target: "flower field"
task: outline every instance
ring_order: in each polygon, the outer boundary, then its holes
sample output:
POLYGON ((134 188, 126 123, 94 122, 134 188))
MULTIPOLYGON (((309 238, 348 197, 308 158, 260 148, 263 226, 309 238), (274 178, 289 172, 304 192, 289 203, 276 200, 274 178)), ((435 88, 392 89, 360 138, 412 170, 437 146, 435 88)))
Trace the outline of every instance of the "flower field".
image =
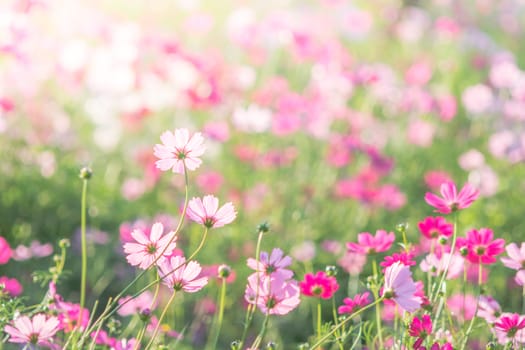
POLYGON ((0 2, 0 349, 134 350, 139 349, 300 349, 304 350, 391 349, 441 350, 460 349, 525 349, 525 46, 525 2, 521 0, 352 0, 153 0, 4 0, 0 2))

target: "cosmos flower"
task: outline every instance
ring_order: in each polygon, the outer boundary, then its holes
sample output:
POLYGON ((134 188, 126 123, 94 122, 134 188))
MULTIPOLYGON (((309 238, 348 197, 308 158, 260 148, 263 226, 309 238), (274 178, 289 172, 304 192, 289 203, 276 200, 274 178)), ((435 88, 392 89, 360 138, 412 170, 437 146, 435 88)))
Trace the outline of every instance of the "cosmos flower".
POLYGON ((158 263, 158 269, 159 276, 164 284, 165 284, 170 288, 176 291, 182 290, 189 293, 193 293, 202 289, 208 282, 208 277, 198 277, 201 273, 202 269, 199 263, 191 261, 186 264, 186 259, 181 256, 176 256, 169 259, 161 259, 158 263))
POLYGON ((55 317, 51 317, 47 318, 45 314, 37 314, 32 317, 32 319, 26 316, 22 316, 14 320, 12 325, 6 325, 4 329, 5 332, 10 335, 9 341, 15 343, 22 343, 50 347, 52 338, 58 332, 59 320, 55 317))
POLYGON ((436 208, 436 211, 443 214, 448 214, 455 211, 469 207, 479 196, 479 191, 467 182, 458 194, 455 184, 452 182, 444 182, 440 188, 442 198, 432 193, 427 192, 425 196, 425 201, 430 205, 436 208))
POLYGON ((236 217, 236 212, 232 203, 228 202, 219 208, 219 203, 217 198, 212 195, 207 195, 202 198, 194 198, 189 201, 187 210, 187 214, 190 219, 209 228, 214 228, 221 227, 232 222, 236 217))
POLYGON ((412 274, 408 266, 405 265, 401 262, 397 262, 385 269, 385 283, 383 289, 383 296, 387 299, 392 299, 403 309, 409 312, 413 312, 420 308, 421 302, 422 302, 420 297, 416 296, 417 287, 412 278, 412 274))
POLYGON ((201 133, 197 132, 190 137, 190 132, 186 129, 175 129, 174 132, 168 131, 164 132, 160 137, 163 144, 156 144, 154 148, 154 154, 159 160, 155 163, 158 168, 163 171, 167 171, 171 169, 173 173, 177 173, 184 174, 186 169, 193 171, 200 166, 202 162, 199 157, 203 155, 206 147, 203 145, 204 139, 201 133))

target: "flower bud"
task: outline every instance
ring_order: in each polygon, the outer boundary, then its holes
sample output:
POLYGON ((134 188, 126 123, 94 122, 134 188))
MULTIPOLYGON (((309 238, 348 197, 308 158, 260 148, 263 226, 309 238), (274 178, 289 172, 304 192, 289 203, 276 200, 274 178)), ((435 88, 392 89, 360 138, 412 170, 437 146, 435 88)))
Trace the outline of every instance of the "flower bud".
POLYGON ((468 255, 468 248, 466 247, 461 247, 459 251, 461 255, 462 256, 464 257, 468 255))
POLYGON ((396 226, 396 231, 398 231, 400 233, 406 233, 406 232, 408 228, 408 223, 401 223, 397 225, 396 226))
POLYGON ((224 279, 228 278, 231 274, 232 270, 230 266, 226 265, 223 264, 218 267, 218 277, 224 279))
POLYGON ((151 310, 149 308, 145 308, 139 312, 139 318, 144 322, 148 322, 151 317, 151 310))
POLYGON ((438 238, 438 242, 440 245, 444 245, 446 244, 448 239, 447 238, 446 236, 441 236, 438 238))
POLYGON ((336 276, 338 271, 337 272, 337 267, 333 265, 330 265, 325 267, 325 271, 326 275, 330 277, 334 277, 336 276))
POLYGON ((61 239, 58 244, 59 244, 60 249, 61 248, 66 248, 70 247, 70 241, 67 239, 61 239))
POLYGON ((277 348, 277 344, 271 341, 266 345, 266 349, 269 350, 276 350, 277 348))
POLYGON ((92 172, 91 168, 87 167, 82 167, 80 171, 79 176, 81 179, 86 180, 90 179, 92 176, 92 172))
POLYGON ((240 348, 241 344, 239 340, 235 340, 231 342, 230 346, 231 350, 240 350, 240 348))
POLYGON ((270 227, 269 223, 265 221, 266 222, 263 222, 257 226, 257 232, 267 233, 270 229, 270 227))
POLYGON ((307 343, 303 343, 298 346, 298 350, 308 350, 309 348, 309 344, 307 343))

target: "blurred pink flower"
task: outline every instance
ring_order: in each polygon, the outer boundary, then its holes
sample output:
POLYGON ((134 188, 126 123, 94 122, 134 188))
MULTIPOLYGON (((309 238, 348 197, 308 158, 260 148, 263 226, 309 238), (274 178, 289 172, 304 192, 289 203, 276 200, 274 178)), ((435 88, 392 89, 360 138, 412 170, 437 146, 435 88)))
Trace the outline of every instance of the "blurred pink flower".
MULTIPOLYGON (((87 327, 90 319, 90 314, 89 310, 85 308, 81 308, 79 304, 72 303, 66 302, 60 300, 55 300, 55 303, 50 309, 58 311, 59 329, 65 331, 63 332, 68 333, 78 329, 83 330, 87 327), (80 318, 80 324, 78 323, 80 318)), ((62 297, 58 296, 59 299, 62 297)))
POLYGON ((485 163, 484 155, 479 151, 475 149, 471 149, 464 153, 459 157, 458 162, 462 169, 469 171, 477 169, 483 166, 485 163))
POLYGON ((302 262, 306 262, 310 261, 315 257, 316 253, 316 245, 311 241, 306 241, 294 246, 291 251, 291 256, 295 259, 302 262))
POLYGON ((451 176, 447 173, 443 171, 433 170, 434 171, 429 171, 425 174, 424 179, 425 183, 431 190, 435 190, 439 189, 441 185, 445 182, 449 182, 453 180, 452 179, 451 176))
POLYGON ((478 309, 477 316, 485 319, 488 324, 493 324, 501 314, 502 310, 500 304, 495 299, 490 296, 484 295, 480 295, 478 305, 478 309))
POLYGON ((408 331, 409 335, 413 337, 417 337, 417 338, 413 345, 413 349, 419 349, 420 345, 422 344, 426 337, 432 334, 432 323, 431 319, 429 315, 423 315, 420 320, 418 316, 413 317, 412 321, 410 324, 408 331))
POLYGON ((474 316, 476 312, 477 304, 477 298, 470 294, 454 294, 447 299, 447 305, 452 315, 461 321, 466 321, 471 320, 474 316))
POLYGON ((426 217, 424 220, 418 223, 418 227, 422 235, 429 239, 437 239, 442 236, 449 237, 453 234, 453 224, 449 223, 442 217, 426 217))
POLYGON ((265 275, 270 276, 277 274, 281 275, 282 278, 286 279, 290 279, 293 275, 293 271, 286 268, 291 265, 292 261, 291 257, 285 256, 282 250, 278 248, 274 248, 270 255, 266 252, 261 252, 258 264, 255 258, 249 258, 247 261, 247 266, 256 271, 256 273, 261 273, 265 275))
POLYGON ((408 137, 408 142, 414 145, 422 147, 427 147, 431 146, 436 129, 434 125, 428 122, 421 120, 415 120, 409 124, 407 139, 408 137))
POLYGON ((157 144, 154 148, 154 155, 160 159, 156 162, 156 166, 161 170, 166 171, 171 169, 175 173, 184 174, 185 168, 189 170, 194 170, 200 166, 202 162, 199 157, 204 154, 205 148, 203 144, 204 140, 201 133, 196 133, 190 136, 188 129, 175 129, 174 132, 168 131, 164 132, 160 137, 163 144, 157 144))
POLYGON ((202 269, 199 263, 195 261, 191 261, 187 263, 185 257, 179 256, 168 259, 161 259, 158 263, 158 270, 159 276, 164 284, 165 284, 170 288, 176 291, 182 290, 189 293, 194 293, 202 289, 208 282, 208 277, 199 277, 202 269))
POLYGON ((325 299, 331 298, 339 288, 339 284, 334 276, 329 276, 323 271, 318 271, 315 275, 311 273, 307 273, 304 277, 304 279, 299 285, 301 290, 301 294, 306 295, 304 296, 319 297, 325 299))
POLYGON ((383 289, 383 296, 387 299, 393 299, 399 306, 399 307, 408 312, 413 312, 420 308, 422 301, 420 297, 416 296, 417 288, 415 283, 412 278, 412 274, 409 267, 400 262, 397 262, 385 269, 385 283, 383 289))
POLYGON ((137 314, 147 309, 150 310, 156 307, 157 302, 153 303, 153 296, 150 291, 146 291, 134 298, 131 296, 122 297, 122 298, 118 300, 119 307, 117 313, 121 316, 128 316, 137 314))
POLYGON ((365 232, 358 234, 358 243, 351 242, 347 243, 347 247, 349 251, 358 253, 363 254, 370 254, 382 252, 387 251, 392 245, 395 240, 395 236, 393 232, 388 233, 384 230, 377 230, 375 236, 373 236, 369 233, 365 232))
POLYGON ((413 85, 422 86, 427 84, 430 80, 432 76, 432 69, 427 61, 423 60, 420 60, 415 62, 409 67, 405 73, 405 79, 408 84, 413 85))
POLYGON ((347 272, 351 275, 359 275, 363 268, 366 263, 367 258, 366 254, 357 253, 349 251, 339 259, 337 263, 347 272))
POLYGON ((177 237, 174 238, 175 232, 172 231, 163 236, 164 225, 158 222, 153 225, 149 236, 139 229, 135 229, 131 234, 136 242, 129 242, 124 244, 124 251, 127 255, 126 260, 133 266, 137 266, 142 269, 148 269, 160 255, 169 256, 176 247, 176 241, 177 237))
POLYGON ((425 257, 420 263, 420 267, 423 272, 431 273, 432 276, 437 276, 441 274, 444 270, 447 265, 448 265, 447 279, 453 279, 459 277, 463 271, 464 266, 464 262, 463 258, 459 255, 454 254, 451 258, 449 253, 444 253, 439 256, 435 254, 430 254, 425 257))
POLYGON ((197 185, 202 192, 214 194, 218 192, 224 183, 224 179, 222 175, 218 172, 211 171, 209 172, 202 173, 197 176, 196 181, 197 185))
POLYGON ((458 249, 465 247, 468 251, 466 258, 468 261, 474 264, 492 264, 496 262, 496 256, 502 253, 504 250, 505 240, 500 238, 493 240, 493 230, 486 228, 482 228, 478 230, 474 229, 467 232, 466 238, 460 237, 457 240, 457 245, 458 249))
POLYGON ((9 278, 5 276, 0 276, 0 286, 3 286, 3 288, 4 289, 0 288, 3 292, 7 292, 11 297, 15 297, 21 294, 23 290, 22 286, 17 279, 13 278, 9 278))
POLYGON ((206 136, 211 139, 220 142, 224 142, 228 140, 230 136, 229 127, 227 122, 223 121, 211 121, 204 124, 203 131, 206 136))
POLYGON ((522 242, 519 249, 516 243, 511 243, 506 246, 506 250, 508 257, 503 257, 500 259, 505 266, 512 269, 516 270, 520 270, 525 269, 525 242, 522 242))
POLYGON ((187 210, 187 214, 190 219, 209 228, 214 228, 221 227, 232 222, 236 217, 236 212, 232 203, 228 202, 219 208, 219 199, 212 195, 207 195, 202 198, 194 198, 189 201, 187 210))
MULTIPOLYGON (((169 337, 180 340, 183 339, 183 335, 178 332, 171 329, 170 328, 168 324, 160 324, 162 325, 158 328, 161 332, 169 337)), ((158 321, 157 317, 153 316, 152 316, 149 323, 146 328, 146 330, 151 336, 158 325, 158 321)))
POLYGON ((447 122, 453 119, 457 112, 457 104, 455 96, 446 94, 448 95, 444 95, 436 97, 435 100, 436 107, 440 117, 443 121, 447 122))
POLYGON ((12 251, 10 246, 5 238, 0 236, 0 264, 6 264, 10 259, 12 255, 12 251))
POLYGON ((48 318, 43 314, 37 314, 30 318, 26 316, 21 316, 14 320, 12 325, 6 325, 4 329, 5 332, 10 335, 9 342, 16 343, 32 344, 33 345, 51 346, 52 339, 59 329, 58 328, 59 323, 57 318, 52 316, 48 318))
POLYGON ((343 299, 343 305, 339 306, 338 309, 338 313, 341 314, 350 314, 365 306, 369 303, 368 298, 370 294, 369 292, 363 292, 365 293, 355 295, 353 299, 348 297, 343 299))
POLYGON ((481 114, 488 111, 492 106, 494 102, 494 99, 492 91, 488 86, 481 84, 476 84, 478 85, 471 86, 465 89, 462 95, 462 99, 465 109, 469 112, 473 114, 481 114))
POLYGON ((425 201, 430 205, 436 208, 436 211, 440 213, 447 214, 451 213, 451 212, 469 207, 478 197, 479 193, 473 186, 468 183, 467 182, 458 194, 454 182, 446 182, 441 184, 440 191, 443 198, 439 197, 432 193, 427 192, 425 195, 425 201))
POLYGON ((300 302, 300 295, 299 288, 295 280, 287 280, 278 275, 270 277, 263 275, 252 274, 248 278, 248 284, 245 293, 245 299, 248 303, 257 305, 261 312, 265 314, 276 315, 283 315, 287 314, 298 306, 300 302))

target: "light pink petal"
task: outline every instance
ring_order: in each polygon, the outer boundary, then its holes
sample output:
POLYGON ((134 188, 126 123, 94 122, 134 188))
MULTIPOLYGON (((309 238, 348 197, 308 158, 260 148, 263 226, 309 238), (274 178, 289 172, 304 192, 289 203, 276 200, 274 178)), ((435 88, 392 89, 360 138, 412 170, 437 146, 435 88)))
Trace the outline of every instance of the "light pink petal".
POLYGON ((204 223, 204 221, 206 217, 206 212, 201 199, 199 198, 194 198, 189 201, 187 210, 187 214, 190 218, 192 220, 199 223, 204 223))
POLYGON ((202 163, 202 162, 200 159, 191 157, 187 157, 189 158, 184 159, 184 164, 185 164, 187 169, 192 171, 198 168, 202 163))
POLYGON ((216 223, 215 221, 214 227, 221 227, 232 222, 236 217, 237 213, 235 211, 233 204, 230 202, 228 202, 219 209, 215 215, 216 223))
POLYGON ((215 196, 211 195, 207 195, 203 197, 203 201, 202 201, 204 208, 207 217, 214 217, 217 211, 219 202, 217 198, 215 196))
POLYGON ((250 259, 247 259, 247 266, 256 271, 260 271, 262 269, 262 265, 260 261, 259 260, 259 264, 257 264, 257 260, 252 258, 248 258, 250 259))
POLYGON ((162 235, 164 228, 162 223, 156 222, 158 223, 153 224, 150 234, 150 236, 149 240, 154 243, 157 242, 162 235))
POLYGON ((441 183, 440 191, 444 199, 448 202, 452 201, 456 201, 457 196, 457 192, 455 184, 451 182, 446 182, 442 184, 441 183))
POLYGON ((131 234, 134 239, 141 244, 146 245, 150 244, 150 240, 145 234, 142 230, 137 229, 133 231, 132 232, 131 234))
POLYGON ((163 144, 168 147, 172 149, 173 149, 176 147, 175 136, 171 131, 165 131, 165 132, 161 134, 160 138, 163 144))
POLYGON ((186 266, 184 269, 183 275, 182 277, 184 281, 190 281, 194 279, 200 274, 202 269, 199 263, 198 263, 194 261, 190 261, 186 266))
POLYGON ((33 329, 35 333, 40 333, 42 329, 46 322, 46 316, 43 314, 36 314, 32 319, 33 329))
POLYGON ((177 160, 172 158, 167 158, 169 159, 162 159, 155 162, 157 168, 163 171, 166 171, 173 168, 173 171, 176 172, 181 172, 179 171, 175 171, 175 167, 177 167, 180 162, 180 161, 177 160))
POLYGON ((203 146, 204 140, 202 133, 198 132, 191 137, 191 138, 187 144, 187 145, 186 149, 191 151, 192 156, 195 157, 201 156, 205 151, 205 147, 203 146))
POLYGON ((124 247, 124 252, 128 254, 134 254, 132 253, 142 252, 145 250, 145 246, 141 244, 135 243, 125 243, 123 247, 124 247))
POLYGON ((24 343, 28 341, 28 337, 29 333, 27 335, 23 333, 17 328, 10 325, 6 325, 4 329, 4 331, 10 335, 12 337, 8 340, 11 342, 20 343, 24 343))
POLYGON ((164 159, 173 159, 174 157, 174 149, 168 148, 163 145, 160 145, 158 144, 154 146, 154 154, 157 158, 164 159))
POLYGON ((58 329, 59 321, 56 317, 50 317, 46 322, 41 331, 41 337, 46 340, 50 340, 46 338, 49 338, 55 335, 58 329))
POLYGON ((177 129, 175 130, 174 141, 174 146, 179 150, 183 150, 186 146, 188 142, 189 138, 189 131, 186 129, 177 129))
POLYGON ((186 292, 193 293, 198 291, 202 289, 208 282, 208 278, 207 277, 204 277, 197 279, 189 282, 185 284, 183 288, 186 292))
POLYGON ((14 322, 14 326, 19 329, 21 333, 29 335, 30 334, 34 332, 32 323, 28 316, 24 316, 17 318, 14 322))

